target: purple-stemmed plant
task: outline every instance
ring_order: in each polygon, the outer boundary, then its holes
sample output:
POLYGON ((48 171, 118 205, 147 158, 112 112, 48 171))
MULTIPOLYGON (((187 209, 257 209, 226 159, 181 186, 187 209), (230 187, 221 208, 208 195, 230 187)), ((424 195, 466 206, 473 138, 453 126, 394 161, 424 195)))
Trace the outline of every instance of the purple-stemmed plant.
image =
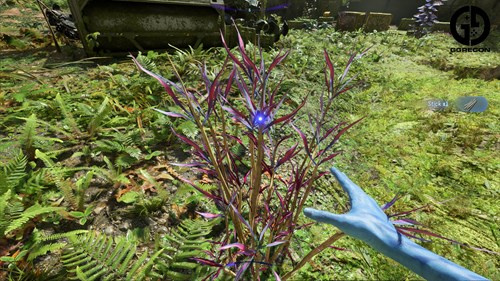
MULTIPOLYGON (((199 128, 199 139, 190 139, 172 130, 179 139, 192 147, 195 160, 191 163, 177 165, 192 167, 215 179, 217 189, 209 191, 203 190, 194 181, 184 180, 217 205, 222 214, 198 213, 206 218, 224 217, 226 225, 225 232, 218 244, 218 249, 211 255, 212 259, 198 258, 194 260, 218 269, 210 278, 218 276, 222 272, 235 276, 237 281, 247 275, 259 281, 261 274, 273 274, 276 279, 280 279, 275 266, 290 256, 289 250, 291 238, 295 231, 307 225, 299 225, 298 220, 305 203, 313 188, 315 181, 327 173, 320 170, 322 165, 338 155, 341 151, 332 151, 335 144, 344 133, 361 119, 351 124, 343 123, 328 128, 327 115, 336 97, 348 90, 352 78, 348 79, 347 75, 354 60, 363 56, 368 50, 350 57, 342 74, 337 77, 332 62, 325 49, 324 55, 326 63, 325 76, 327 91, 320 96, 318 113, 308 115, 312 132, 306 134, 294 124, 294 119, 306 102, 307 98, 292 111, 284 113, 280 111, 287 95, 280 92, 280 81, 271 89, 270 73, 289 55, 287 51, 280 52, 266 68, 261 48, 258 64, 248 56, 243 41, 238 31, 237 55, 232 52, 221 35, 228 57, 222 69, 213 80, 209 79, 205 66, 201 67, 201 78, 205 85, 205 92, 192 92, 184 87, 178 73, 179 85, 142 67, 134 57, 134 62, 142 70, 159 81, 178 108, 178 112, 157 111, 168 116, 192 121, 199 128), (289 147, 285 147, 294 136, 282 134, 285 123, 297 131, 298 141, 289 147), (249 153, 246 159, 233 152, 232 148, 239 145, 245 147, 249 153), (235 134, 239 128, 244 128, 242 134, 235 134), (244 170, 242 164, 250 168, 244 170), (235 98, 239 94, 241 99, 235 98)), ((332 244, 338 237, 324 242, 332 244)))

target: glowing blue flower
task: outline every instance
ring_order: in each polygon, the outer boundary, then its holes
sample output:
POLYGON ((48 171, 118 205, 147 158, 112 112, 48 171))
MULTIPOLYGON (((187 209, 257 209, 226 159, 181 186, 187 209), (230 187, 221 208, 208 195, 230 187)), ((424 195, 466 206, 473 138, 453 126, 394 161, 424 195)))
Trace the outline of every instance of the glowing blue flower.
POLYGON ((253 121, 252 123, 254 127, 257 127, 262 128, 266 126, 270 118, 270 116, 265 114, 265 112, 257 110, 257 112, 256 110, 253 117, 253 121))

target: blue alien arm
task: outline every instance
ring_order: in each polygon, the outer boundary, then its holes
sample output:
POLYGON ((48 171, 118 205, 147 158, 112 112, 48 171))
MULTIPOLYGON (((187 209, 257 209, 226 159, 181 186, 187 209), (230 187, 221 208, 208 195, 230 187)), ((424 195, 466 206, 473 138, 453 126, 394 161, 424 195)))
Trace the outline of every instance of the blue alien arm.
POLYGON ((477 274, 446 259, 434 253, 415 243, 399 233, 375 200, 366 194, 360 187, 355 184, 343 173, 334 167, 330 170, 348 195, 351 203, 351 210, 345 214, 340 215, 309 208, 304 208, 304 214, 308 217, 319 222, 331 224, 337 227, 349 236, 362 240, 379 252, 393 259, 427 280, 445 281, 446 280, 489 280, 484 277, 477 274))

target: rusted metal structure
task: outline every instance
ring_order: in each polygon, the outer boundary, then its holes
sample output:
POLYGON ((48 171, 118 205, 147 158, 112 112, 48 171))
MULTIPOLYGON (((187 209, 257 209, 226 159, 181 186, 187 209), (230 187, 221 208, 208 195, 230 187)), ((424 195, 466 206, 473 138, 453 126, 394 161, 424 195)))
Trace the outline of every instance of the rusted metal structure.
POLYGON ((67 0, 85 50, 88 55, 117 55, 136 50, 142 51, 156 49, 165 49, 172 45, 177 47, 196 46, 202 43, 204 47, 221 46, 220 31, 224 34, 230 43, 235 41, 234 29, 231 18, 237 18, 242 26, 242 33, 250 40, 255 39, 255 34, 262 31, 264 35, 261 41, 264 45, 269 45, 279 38, 281 30, 271 18, 263 19, 259 1, 252 0, 110 0, 67 0))

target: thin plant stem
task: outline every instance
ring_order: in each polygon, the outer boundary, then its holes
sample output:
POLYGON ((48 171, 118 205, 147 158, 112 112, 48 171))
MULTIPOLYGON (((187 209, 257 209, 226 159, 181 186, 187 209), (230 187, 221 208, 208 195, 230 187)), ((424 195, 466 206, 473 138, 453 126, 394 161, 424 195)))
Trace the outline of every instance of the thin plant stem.
POLYGON ((293 274, 301 268, 314 257, 314 256, 322 251, 328 247, 333 243, 341 238, 346 235, 342 232, 338 232, 332 236, 325 241, 317 247, 310 251, 292 270, 281 277, 281 280, 284 281, 291 277, 293 274))

